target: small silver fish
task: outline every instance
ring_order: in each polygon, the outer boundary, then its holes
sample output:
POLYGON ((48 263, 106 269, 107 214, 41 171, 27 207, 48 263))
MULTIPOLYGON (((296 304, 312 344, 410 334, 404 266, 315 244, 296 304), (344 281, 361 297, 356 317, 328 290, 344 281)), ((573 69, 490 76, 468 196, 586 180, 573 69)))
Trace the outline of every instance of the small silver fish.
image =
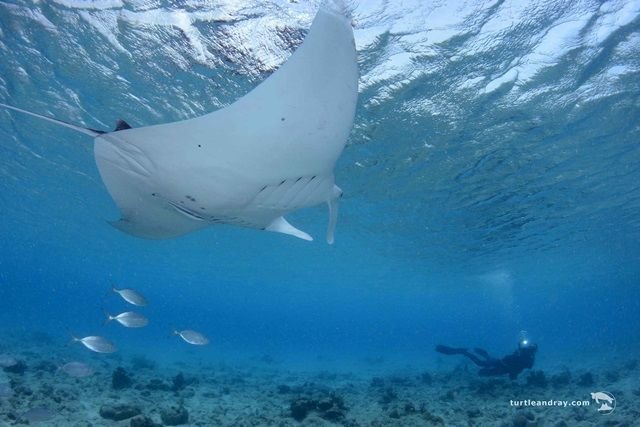
POLYGON ((0 399, 5 398, 9 398, 13 396, 13 390, 10 384, 8 383, 0 383, 0 399))
POLYGON ((115 320, 122 325, 129 328, 139 328, 143 327, 147 325, 149 321, 146 317, 138 313, 134 312, 124 312, 117 315, 113 316, 105 312, 105 314, 107 317, 106 323, 115 320))
POLYGON ((132 289, 125 288, 121 289, 118 289, 112 286, 112 291, 119 294, 125 301, 133 305, 140 306, 146 306, 148 303, 146 299, 143 295, 136 291, 132 289))
POLYGON ((75 362, 70 362, 63 365, 58 368, 68 375, 72 377, 79 378, 87 377, 93 375, 94 371, 91 367, 81 362, 77 362, 73 361, 75 362))
POLYGON ((22 417, 28 421, 29 421, 29 424, 35 424, 41 422, 45 422, 53 419, 57 414, 49 408, 45 406, 40 406, 38 407, 32 408, 22 414, 22 417))
POLYGON ((186 342, 193 345, 205 345, 209 344, 209 339, 201 333, 191 330, 186 330, 178 331, 174 329, 173 334, 179 336, 186 342))
POLYGON ((116 346, 105 338, 98 336, 89 336, 82 338, 78 338, 72 335, 72 341, 81 343, 87 348, 92 351, 99 353, 113 353, 117 351, 116 346))
POLYGON ((10 367, 15 366, 18 362, 15 358, 9 355, 5 354, 0 354, 0 368, 6 368, 10 367))

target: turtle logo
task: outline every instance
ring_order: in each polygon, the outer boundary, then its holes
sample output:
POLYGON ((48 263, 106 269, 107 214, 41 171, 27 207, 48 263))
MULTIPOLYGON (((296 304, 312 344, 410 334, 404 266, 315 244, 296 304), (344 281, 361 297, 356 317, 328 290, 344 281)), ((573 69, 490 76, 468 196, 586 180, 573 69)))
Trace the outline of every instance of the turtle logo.
POLYGON ((611 393, 604 391, 594 392, 590 393, 592 399, 597 404, 601 406, 597 409, 599 413, 606 415, 612 413, 616 407, 616 399, 611 393))

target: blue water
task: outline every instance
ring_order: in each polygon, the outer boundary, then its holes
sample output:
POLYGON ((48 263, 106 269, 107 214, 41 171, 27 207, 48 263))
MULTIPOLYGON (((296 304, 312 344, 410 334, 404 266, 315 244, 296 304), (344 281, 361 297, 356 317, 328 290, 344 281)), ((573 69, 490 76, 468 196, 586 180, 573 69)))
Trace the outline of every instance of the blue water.
MULTIPOLYGON (((117 342, 122 354, 145 354, 158 359, 252 360, 267 354, 290 368, 369 369, 365 361, 381 357, 390 369, 405 366, 436 368, 441 361, 432 349, 437 343, 484 347, 497 354, 513 351, 520 330, 526 330, 539 345, 538 367, 574 366, 597 359, 610 360, 640 351, 640 33, 640 12, 636 2, 539 3, 535 20, 524 19, 497 33, 490 42, 480 37, 481 29, 505 19, 506 2, 477 6, 451 37, 430 42, 427 32, 394 30, 403 17, 390 5, 377 17, 362 5, 354 9, 362 82, 354 132, 336 168, 337 181, 344 191, 335 245, 324 244, 325 206, 291 214, 290 221, 317 238, 312 244, 287 236, 220 225, 170 241, 145 241, 120 233, 106 223, 120 216, 98 175, 89 138, 22 116, 0 111, 0 332, 20 335, 43 330, 63 346, 70 334, 102 334, 117 342), (141 290, 149 300, 150 327, 134 331, 103 324, 102 310, 119 311, 125 303, 107 292, 112 283, 141 290), (574 37, 550 49, 555 55, 530 76, 493 84, 517 65, 529 64, 542 34, 574 16, 588 16, 574 37), (202 330, 213 340, 209 348, 195 349, 168 336, 172 327, 202 330), (627 9, 599 39, 592 39, 603 16, 627 9), (410 62, 377 79, 398 53, 409 53, 410 62)), ((238 22, 193 21, 210 56, 228 61, 199 60, 191 39, 170 25, 147 26, 117 15, 118 11, 181 10, 195 15, 199 7, 163 2, 80 8, 72 2, 34 4, 0 1, 0 101, 88 126, 109 129, 118 117, 140 126, 194 117, 232 102, 263 80, 301 41, 317 4, 297 5, 300 15, 287 15, 292 47, 276 45, 274 62, 256 62, 269 48, 240 54, 226 47, 217 31, 231 31, 238 22), (102 23, 123 49, 119 50, 97 29, 102 23)), ((241 24, 275 12, 255 6, 256 15, 242 15, 241 24)))

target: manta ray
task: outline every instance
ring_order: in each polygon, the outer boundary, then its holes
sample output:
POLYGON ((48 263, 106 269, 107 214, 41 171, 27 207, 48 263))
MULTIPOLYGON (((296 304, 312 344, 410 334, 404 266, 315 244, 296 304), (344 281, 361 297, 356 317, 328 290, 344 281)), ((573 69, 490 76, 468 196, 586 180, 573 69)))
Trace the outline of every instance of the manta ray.
POLYGON ((288 234, 306 240, 313 240, 310 235, 292 226, 283 216, 291 212, 322 203, 328 203, 329 219, 326 240, 333 244, 341 190, 335 183, 333 169, 343 150, 353 125, 358 93, 358 71, 351 19, 345 7, 334 2, 323 2, 303 42, 283 65, 251 91, 227 107, 193 119, 136 128, 119 119, 114 131, 104 131, 87 128, 4 104, 0 106, 64 126, 94 138, 94 156, 102 180, 121 213, 121 218, 110 223, 119 230, 138 237, 150 239, 172 238, 216 224, 227 224, 288 234))

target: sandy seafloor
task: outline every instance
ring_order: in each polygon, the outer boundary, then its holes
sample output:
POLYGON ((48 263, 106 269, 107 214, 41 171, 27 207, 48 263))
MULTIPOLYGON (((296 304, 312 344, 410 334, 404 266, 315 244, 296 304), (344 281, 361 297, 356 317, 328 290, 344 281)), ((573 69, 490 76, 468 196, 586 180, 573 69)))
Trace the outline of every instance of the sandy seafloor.
POLYGON ((0 426, 29 425, 76 427, 97 426, 150 426, 173 425, 212 426, 426 426, 435 425, 470 426, 640 426, 640 363, 632 358, 622 359, 613 364, 609 361, 601 366, 595 361, 573 370, 561 367, 524 373, 515 382, 504 378, 479 378, 471 365, 456 362, 445 369, 422 369, 410 366, 390 367, 382 357, 361 360, 358 370, 297 369, 268 355, 259 355, 243 360, 220 360, 211 362, 200 359, 171 362, 156 360, 150 355, 98 355, 90 353, 80 346, 60 346, 59 340, 38 332, 31 337, 16 333, 0 340, 0 354, 12 356, 20 363, 0 372, 0 383, 9 384, 0 390, 0 426), (511 407, 509 399, 526 399, 589 400, 590 392, 605 390, 616 396, 616 408, 610 415, 599 414, 594 403, 585 407, 511 407), (89 377, 75 378, 63 373, 58 366, 75 358, 91 365, 96 371, 89 377), (119 375, 114 388, 114 374, 117 370, 125 375, 119 375))

